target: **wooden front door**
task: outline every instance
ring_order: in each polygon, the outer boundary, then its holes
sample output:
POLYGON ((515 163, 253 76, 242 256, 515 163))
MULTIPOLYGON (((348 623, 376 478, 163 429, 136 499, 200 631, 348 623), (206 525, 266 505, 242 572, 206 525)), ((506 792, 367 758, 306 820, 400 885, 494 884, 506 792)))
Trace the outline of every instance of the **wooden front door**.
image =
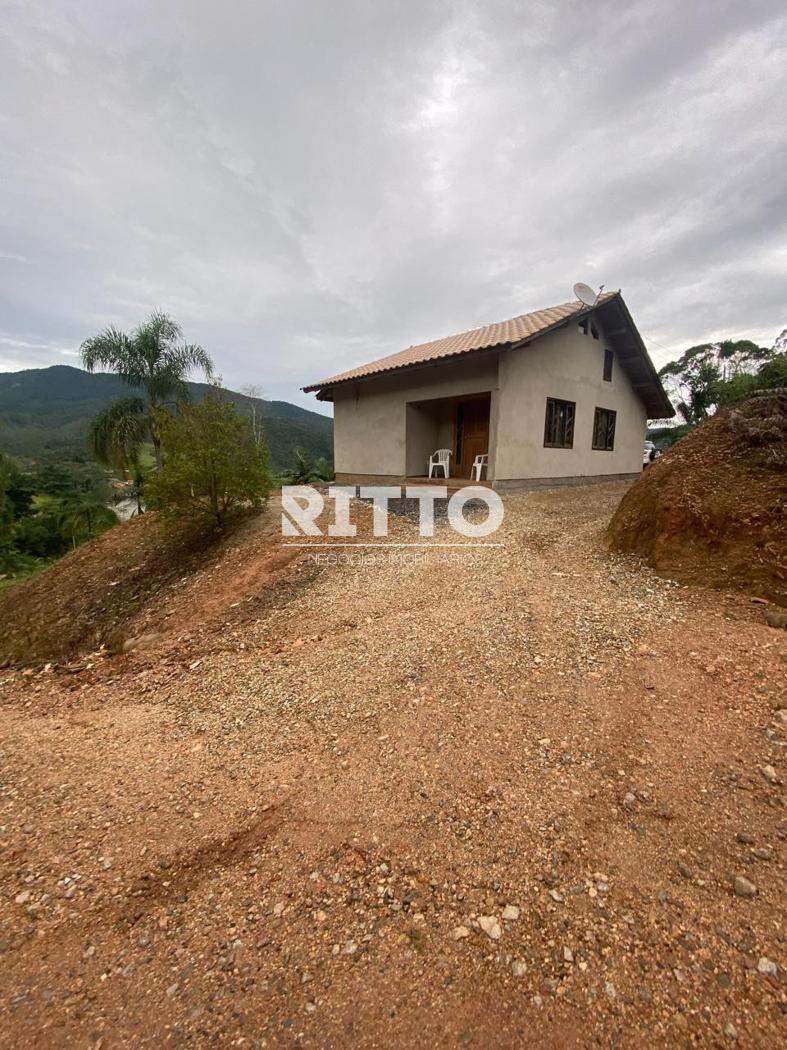
POLYGON ((473 461, 477 455, 489 453, 490 396, 486 396, 462 401, 457 404, 455 434, 455 458, 452 473, 460 477, 470 477, 473 461))

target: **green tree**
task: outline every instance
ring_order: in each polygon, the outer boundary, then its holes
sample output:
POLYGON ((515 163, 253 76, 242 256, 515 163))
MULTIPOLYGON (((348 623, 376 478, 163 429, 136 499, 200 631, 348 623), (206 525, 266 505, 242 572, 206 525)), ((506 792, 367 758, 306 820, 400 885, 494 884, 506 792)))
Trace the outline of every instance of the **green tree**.
POLYGON ((745 376, 750 376, 778 353, 774 348, 763 348, 748 340, 726 340, 719 342, 702 344, 689 348, 680 358, 665 365, 658 371, 676 408, 688 424, 697 424, 713 412, 720 402, 724 384, 733 383, 745 376))
POLYGON ((306 484, 317 481, 332 481, 335 475, 331 466, 325 458, 321 457, 313 461, 309 455, 299 450, 295 450, 295 463, 292 469, 284 475, 288 483, 293 485, 306 484))
POLYGON ((251 420, 238 414, 216 383, 201 402, 181 404, 176 414, 159 413, 156 421, 164 453, 162 469, 150 476, 147 490, 151 505, 179 514, 209 519, 216 527, 222 527, 233 512, 245 506, 258 506, 266 499, 270 484, 267 462, 267 449, 254 430, 251 420))
POLYGON ((35 490, 30 476, 21 471, 13 460, 0 452, 0 521, 9 523, 30 514, 35 490))
POLYGON ((143 488, 145 483, 146 473, 140 461, 136 459, 131 468, 131 486, 128 492, 128 497, 136 501, 136 511, 139 516, 144 512, 142 501, 143 488))
POLYGON ((22 473, 15 462, 0 452, 0 574, 3 576, 14 573, 24 566, 24 559, 20 557, 17 540, 20 526, 23 528, 31 516, 34 491, 29 475, 22 473))
POLYGON ((93 463, 85 467, 48 464, 33 474, 21 473, 13 462, 0 454, 0 573, 13 576, 30 572, 47 560, 58 557, 79 544, 93 538, 117 522, 116 515, 107 506, 109 492, 105 477, 93 463))
POLYGON ((65 463, 53 462, 45 462, 33 472, 33 485, 36 492, 55 497, 59 497, 71 491, 74 485, 74 476, 73 469, 65 463))
POLYGON ((144 401, 140 397, 116 400, 93 419, 88 428, 88 445, 94 457, 105 465, 131 474, 133 485, 131 494, 136 500, 138 514, 143 513, 142 496, 145 479, 145 472, 141 459, 142 448, 151 432, 144 401))
POLYGON ((12 504, 8 497, 8 493, 11 483, 13 467, 12 461, 0 452, 0 522, 11 519, 13 515, 12 504))
POLYGON ((99 531, 103 531, 117 520, 113 512, 102 502, 98 493, 90 489, 83 489, 74 491, 61 501, 58 510, 58 518, 63 535, 70 539, 71 545, 74 549, 81 543, 95 538, 99 531))
POLYGON ((742 373, 724 382, 719 383, 716 390, 719 405, 730 405, 742 400, 758 390, 772 389, 778 387, 787 387, 787 353, 778 353, 763 364, 755 374, 742 373))
POLYGON ((90 373, 100 368, 115 372, 131 387, 142 391, 144 398, 121 399, 97 417, 95 430, 91 430, 91 445, 97 458, 109 465, 117 465, 115 458, 129 455, 136 446, 137 453, 142 440, 149 438, 153 445, 157 469, 162 467, 161 440, 158 424, 163 406, 188 400, 187 378, 196 369, 201 370, 210 378, 213 363, 206 351, 198 345, 182 343, 182 328, 163 312, 154 312, 146 321, 129 335, 111 327, 84 342, 81 347, 83 365, 90 373))
POLYGON ((0 573, 4 574, 11 570, 15 562, 14 555, 13 533, 14 505, 9 495, 15 468, 13 462, 0 453, 0 573))
POLYGON ((13 537, 13 545, 17 557, 22 559, 21 567, 25 568, 25 559, 29 558, 44 561, 58 557, 67 552, 71 546, 75 545, 74 536, 69 534, 59 503, 42 509, 35 514, 19 522, 14 530, 13 537))
POLYGON ((762 365, 758 371, 756 378, 760 389, 771 389, 779 387, 787 387, 787 352, 781 352, 776 354, 762 365))
POLYGON ((95 458, 106 465, 123 470, 129 470, 138 462, 141 449, 149 434, 145 402, 140 398, 124 398, 115 401, 93 418, 88 427, 88 445, 95 458))

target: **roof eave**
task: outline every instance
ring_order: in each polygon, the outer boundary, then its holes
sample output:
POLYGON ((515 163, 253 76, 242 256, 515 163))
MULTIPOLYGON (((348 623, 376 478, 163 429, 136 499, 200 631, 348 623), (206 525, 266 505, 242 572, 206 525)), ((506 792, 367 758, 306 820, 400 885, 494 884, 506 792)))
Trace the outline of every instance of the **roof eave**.
MULTIPOLYGON (((570 323, 576 323, 594 311, 605 312, 617 308, 620 312, 622 322, 631 334, 637 357, 644 364, 646 383, 638 385, 633 383, 648 412, 648 418, 671 418, 676 414, 648 354, 646 347, 619 290, 611 294, 602 302, 594 306, 580 309, 533 334, 521 340, 504 342, 477 349, 469 349, 422 361, 401 364, 360 375, 350 376, 333 382, 325 381, 303 387, 305 393, 315 392, 318 400, 332 401, 335 390, 347 386, 422 368, 435 367, 467 357, 513 350, 524 346, 570 323)), ((616 339, 611 338, 614 350, 616 339)))
POLYGON ((577 321, 593 311, 596 307, 588 307, 559 320, 531 335, 523 339, 503 342, 489 346, 473 349, 462 350, 455 353, 421 361, 402 364, 357 376, 352 376, 332 382, 321 382, 301 388, 304 393, 317 392, 317 400, 329 400, 323 392, 349 384, 367 381, 380 377, 432 366, 437 366, 445 362, 450 362, 465 356, 476 356, 512 350, 528 345, 532 341, 569 324, 577 321))
MULTIPOLYGON (((620 312, 624 323, 631 333, 639 357, 643 362, 648 380, 647 386, 653 396, 649 396, 641 390, 635 387, 648 412, 648 418, 666 419, 674 417, 676 412, 668 397, 649 355, 643 340, 621 294, 618 292, 598 308, 602 310, 609 307, 616 307, 620 312)), ((610 337, 614 349, 619 349, 614 346, 615 339, 610 337)))

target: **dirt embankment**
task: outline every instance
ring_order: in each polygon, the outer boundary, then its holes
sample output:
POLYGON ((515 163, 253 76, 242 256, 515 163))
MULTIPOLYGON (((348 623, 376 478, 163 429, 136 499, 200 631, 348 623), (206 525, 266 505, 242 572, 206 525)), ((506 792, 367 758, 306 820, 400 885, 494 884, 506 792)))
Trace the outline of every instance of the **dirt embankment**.
POLYGON ((613 548, 638 555, 659 571, 686 582, 716 587, 741 589, 787 606, 787 392, 776 391, 755 396, 736 407, 719 411, 652 465, 625 495, 610 524, 608 535, 613 548))
POLYGON ((274 577, 295 555, 273 543, 278 536, 276 514, 271 510, 240 520, 219 536, 192 525, 161 519, 153 513, 117 526, 95 541, 82 546, 46 570, 0 594, 0 664, 62 662, 100 648, 119 649, 128 644, 144 648, 159 643, 175 630, 185 632, 193 623, 204 624, 234 602, 243 599, 246 590, 274 577))

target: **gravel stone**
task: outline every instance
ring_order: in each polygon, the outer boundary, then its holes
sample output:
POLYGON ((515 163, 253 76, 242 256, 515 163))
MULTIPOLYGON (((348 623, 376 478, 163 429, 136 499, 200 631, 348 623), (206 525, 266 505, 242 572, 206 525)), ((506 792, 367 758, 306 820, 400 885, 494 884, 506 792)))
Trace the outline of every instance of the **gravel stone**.
POLYGON ((757 893, 757 888, 754 883, 742 876, 735 876, 733 884, 734 894, 739 897, 748 898, 754 897, 757 893))
POLYGON ((478 924, 482 931, 492 940, 498 940, 502 935, 502 928, 496 916, 478 916, 478 924))

